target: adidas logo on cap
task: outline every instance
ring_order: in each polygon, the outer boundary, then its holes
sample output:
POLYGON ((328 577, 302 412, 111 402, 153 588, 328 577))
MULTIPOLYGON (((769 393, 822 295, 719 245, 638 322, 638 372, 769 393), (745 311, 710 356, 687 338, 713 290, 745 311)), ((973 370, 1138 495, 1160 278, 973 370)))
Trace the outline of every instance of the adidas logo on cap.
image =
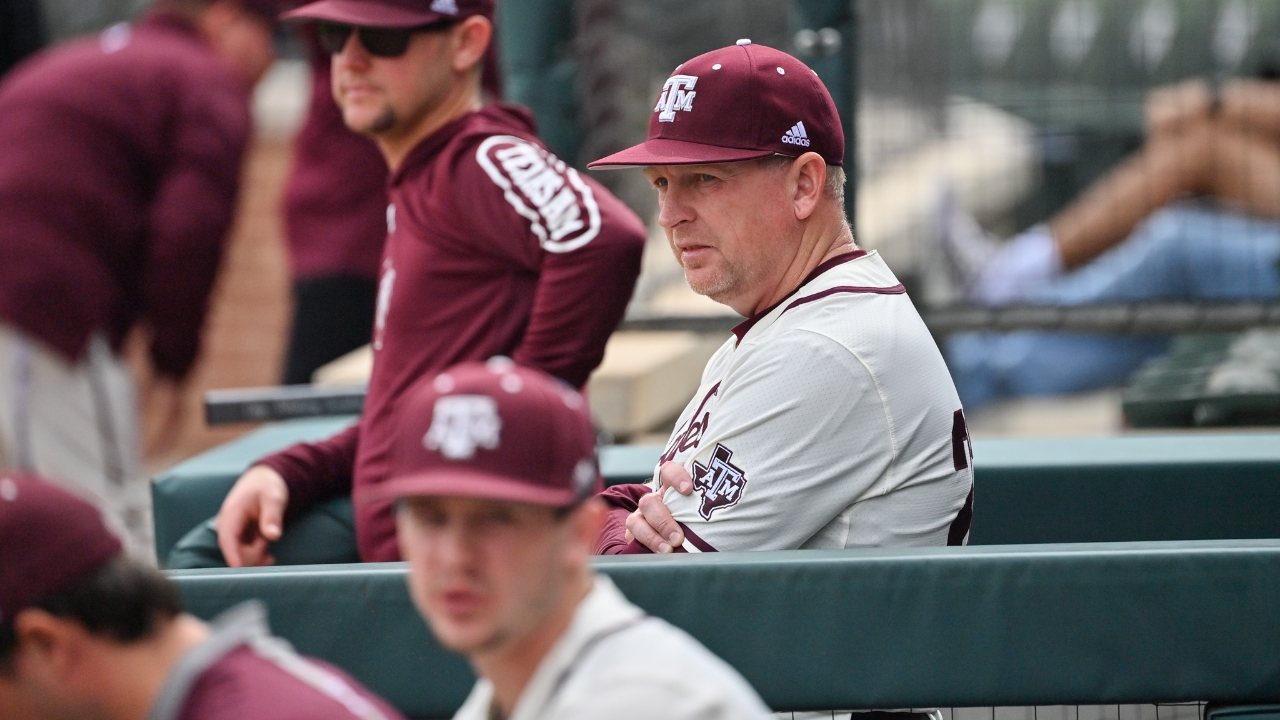
POLYGON ((810 146, 810 141, 802 121, 800 121, 787 131, 781 139, 783 143, 808 147, 810 146))

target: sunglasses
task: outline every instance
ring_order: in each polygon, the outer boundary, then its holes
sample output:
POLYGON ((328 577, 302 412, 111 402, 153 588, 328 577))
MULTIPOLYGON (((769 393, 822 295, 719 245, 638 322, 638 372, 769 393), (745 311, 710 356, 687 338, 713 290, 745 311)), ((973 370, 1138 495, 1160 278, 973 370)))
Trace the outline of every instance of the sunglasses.
POLYGON ((411 28, 383 28, 358 26, 329 22, 320 22, 316 24, 317 38, 322 48, 331 55, 340 53, 347 43, 353 31, 357 34, 361 45, 373 56, 383 58, 394 58, 403 55, 406 51, 412 35, 416 33, 444 30, 452 26, 453 22, 447 21, 424 26, 411 28))

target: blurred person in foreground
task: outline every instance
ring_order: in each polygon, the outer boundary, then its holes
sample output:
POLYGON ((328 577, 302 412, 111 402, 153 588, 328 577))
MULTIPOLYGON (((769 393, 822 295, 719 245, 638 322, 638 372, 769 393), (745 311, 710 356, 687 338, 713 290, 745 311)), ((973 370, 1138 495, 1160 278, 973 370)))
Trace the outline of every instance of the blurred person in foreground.
POLYGON ((651 116, 648 141, 593 163, 589 167, 640 166, 659 194, 659 221, 692 289, 730 307, 746 318, 705 366, 700 387, 680 417, 650 485, 619 485, 603 493, 613 509, 597 549, 602 553, 758 550, 961 544, 967 542, 973 502, 971 450, 963 411, 940 353, 904 289, 878 255, 857 248, 844 209, 844 136, 834 102, 815 72, 788 54, 741 39, 737 45, 700 55, 679 66, 667 81, 651 116))
POLYGON ((500 358, 486 363, 466 363, 424 380, 404 397, 388 482, 356 494, 359 503, 396 503, 398 542, 409 567, 409 589, 414 602, 443 646, 466 655, 480 678, 455 718, 468 720, 561 718, 658 719, 768 718, 768 709, 740 675, 684 632, 630 604, 607 577, 593 573, 589 561, 606 509, 595 495, 600 490, 592 426, 583 397, 563 383, 500 358))
POLYGON ((249 92, 273 60, 272 31, 277 4, 269 0, 158 0, 136 24, 118 24, 98 34, 53 48, 26 61, 0 82, 0 467, 23 468, 77 484, 122 518, 137 551, 151 552, 150 498, 142 470, 134 382, 121 353, 127 334, 140 324, 150 335, 150 358, 158 379, 143 394, 169 416, 158 445, 172 440, 181 408, 178 384, 187 376, 197 355, 209 295, 231 221, 250 127, 249 92))
MULTIPOLYGON (((1273 80, 1235 80, 1215 91, 1203 81, 1195 80, 1154 91, 1146 104, 1146 144, 1045 224, 1035 226, 1004 243, 989 236, 949 198, 943 198, 938 237, 969 303, 993 306, 1016 304, 1063 305, 1154 300, 1220 300, 1275 299, 1280 294, 1280 83, 1273 80)), ((977 407, 999 397, 1077 392, 1122 384, 1143 361, 1165 351, 1169 338, 1036 332, 959 334, 947 343, 947 357, 966 407, 977 407)))
POLYGON ((162 574, 123 552, 120 540, 109 530, 100 511, 79 497, 35 476, 0 474, 0 718, 17 720, 401 720, 399 714, 339 670, 295 654, 287 643, 270 635, 261 603, 251 601, 232 608, 209 625, 183 612, 177 590, 162 574))
MULTIPOLYGON (((348 127, 374 138, 390 170, 387 238, 382 259, 372 341, 374 360, 364 412, 356 425, 323 442, 301 444, 260 460, 235 483, 216 519, 219 548, 230 566, 272 563, 266 544, 279 538, 286 520, 319 502, 385 482, 397 400, 418 378, 461 362, 502 355, 581 387, 602 358, 606 341, 621 319, 638 275, 645 234, 641 221, 602 187, 552 155, 535 134, 531 115, 522 108, 481 101, 482 62, 492 37, 493 0, 461 0, 431 3, 402 0, 320 0, 286 14, 287 18, 314 21, 319 40, 332 55, 333 92, 348 127)), ((400 559, 391 507, 356 506, 355 525, 359 555, 368 562, 400 559)))

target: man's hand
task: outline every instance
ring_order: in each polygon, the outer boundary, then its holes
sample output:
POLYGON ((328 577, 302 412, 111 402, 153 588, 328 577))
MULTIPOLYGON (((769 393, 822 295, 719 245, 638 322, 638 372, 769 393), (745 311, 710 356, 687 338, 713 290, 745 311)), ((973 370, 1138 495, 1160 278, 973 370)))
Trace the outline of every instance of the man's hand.
POLYGON ((281 538, 284 512, 288 501, 288 489, 283 478, 274 470, 265 466, 260 465, 252 467, 239 478, 222 504, 215 522, 219 546, 229 567, 273 565, 275 559, 267 553, 267 544, 281 538))
POLYGON ((661 485, 658 491, 644 495, 638 503, 639 509, 629 515, 626 522, 626 541, 636 540, 655 553, 670 553, 683 544, 684 533, 662 500, 667 490, 673 488, 682 495, 690 495, 693 490, 692 480, 685 468, 676 462, 668 461, 659 470, 661 485))
POLYGON ((1155 89, 1148 96, 1145 107, 1145 123, 1148 137, 1179 132, 1195 123, 1208 120, 1215 110, 1215 98, 1209 86, 1202 80, 1194 79, 1170 86, 1155 89))

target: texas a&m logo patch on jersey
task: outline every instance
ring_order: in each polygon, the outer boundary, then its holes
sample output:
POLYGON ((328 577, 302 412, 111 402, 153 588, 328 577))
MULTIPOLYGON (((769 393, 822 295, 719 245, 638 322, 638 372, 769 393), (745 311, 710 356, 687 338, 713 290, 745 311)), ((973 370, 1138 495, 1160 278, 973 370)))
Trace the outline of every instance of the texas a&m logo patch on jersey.
POLYGON ((692 478, 695 489, 702 495, 698 513, 705 520, 710 520, 713 512, 718 509, 736 505, 741 499, 747 480, 744 471, 731 463, 733 452, 723 445, 717 443, 709 463, 705 465, 695 461, 692 468, 692 478))
POLYGON ((497 135, 486 139, 478 148, 476 158, 480 166, 495 184, 503 190, 506 201, 523 217, 529 220, 531 229, 545 250, 557 253, 569 252, 588 244, 601 230, 600 211, 591 189, 575 170, 542 147, 515 136, 497 135))

